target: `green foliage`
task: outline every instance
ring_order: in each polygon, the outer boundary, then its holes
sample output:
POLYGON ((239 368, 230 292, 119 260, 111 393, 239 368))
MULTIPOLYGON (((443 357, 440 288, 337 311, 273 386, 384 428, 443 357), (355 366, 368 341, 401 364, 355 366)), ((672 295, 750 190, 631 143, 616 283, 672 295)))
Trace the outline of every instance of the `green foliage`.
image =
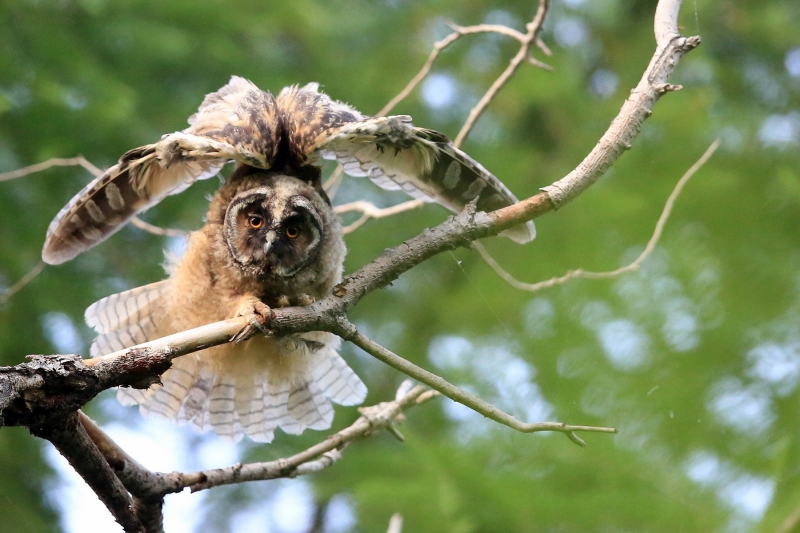
MULTIPOLYGON (((660 101, 633 147, 600 182, 567 208, 538 220, 538 240, 522 248, 500 238, 486 243, 499 262, 521 279, 537 282, 573 269, 611 270, 635 258, 643 248, 675 182, 717 136, 723 147, 689 184, 677 204, 657 250, 640 271, 609 281, 579 280, 533 295, 508 287, 470 250, 441 255, 402 276, 393 287, 369 296, 350 313, 355 323, 394 351, 477 392, 517 415, 621 428, 619 436, 589 435, 583 451, 562 437, 519 435, 437 401, 409 412, 404 445, 383 434, 349 447, 341 463, 309 480, 319 501, 346 494, 355 509, 358 531, 383 531, 394 511, 404 514, 407 531, 502 532, 553 531, 773 531, 800 507, 800 391, 800 258, 797 229, 800 224, 800 65, 790 75, 790 49, 798 58, 800 7, 796 0, 733 2, 698 0, 685 3, 680 22, 685 35, 700 33, 704 43, 683 60, 671 81, 685 87, 660 101)), ((126 150, 182 128, 203 97, 237 73, 274 92, 291 83, 320 82, 329 94, 373 114, 401 89, 423 64, 433 41, 447 33, 446 19, 465 25, 491 20, 522 28, 535 11, 535 3, 470 1, 193 2, 9 1, 0 7, 0 173, 55 157, 83 155, 99 166, 109 165, 126 150)), ((553 50, 551 74, 527 65, 501 92, 464 147, 523 198, 572 170, 594 145, 645 68, 653 51, 652 2, 582 1, 554 2, 543 38, 553 50)), ((85 354, 92 335, 82 320, 83 310, 101 296, 161 279, 163 239, 128 227, 104 244, 63 266, 49 268, 0 308, 0 365, 17 364, 29 353, 53 353, 71 346, 85 354), (53 320, 66 320, 79 333, 76 342, 54 337, 53 320)), ((59 168, 0 185, 0 288, 10 286, 38 263, 47 223, 90 176, 82 168, 59 168)), ((394 111, 413 115, 416 124, 455 135, 467 112, 505 66, 515 47, 503 36, 468 36, 443 53, 432 72, 457 91, 448 105, 432 108, 417 90, 394 111)), ((0 520, 4 531, 50 531, 58 526, 45 487, 52 477, 40 456, 42 446, 22 430, 0 429, 0 520)), ((369 223, 348 237, 348 272, 447 216, 440 207, 429 207, 369 223)), ((153 209, 144 217, 160 226, 199 228, 213 183, 203 183, 153 209)), ((348 347, 346 354, 370 388, 369 403, 391 398, 402 376, 348 347)), ((204 530, 230 531, 229 518, 248 500, 247 490, 219 490, 208 497, 217 514, 204 530)), ((302 449, 322 437, 313 431, 298 438, 281 436, 273 446, 241 447, 246 460, 269 459, 302 449)), ((380 193, 370 184, 349 177, 336 201, 367 197, 386 205, 401 198, 380 193)), ((336 428, 358 416, 353 409, 337 408, 336 428)), ((126 420, 96 411, 106 422, 126 420)), ((269 482, 256 487, 269 495, 269 482)))

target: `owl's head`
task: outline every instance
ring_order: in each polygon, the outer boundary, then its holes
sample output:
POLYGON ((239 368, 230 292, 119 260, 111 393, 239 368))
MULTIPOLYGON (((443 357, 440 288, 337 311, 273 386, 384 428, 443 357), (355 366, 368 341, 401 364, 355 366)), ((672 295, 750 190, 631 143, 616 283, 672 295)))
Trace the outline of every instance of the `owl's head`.
POLYGON ((235 262, 247 270, 256 270, 282 278, 294 276, 314 261, 319 254, 325 237, 327 217, 324 211, 326 205, 315 191, 296 179, 285 177, 273 181, 268 185, 244 191, 234 197, 228 206, 224 217, 223 232, 229 250, 235 262))

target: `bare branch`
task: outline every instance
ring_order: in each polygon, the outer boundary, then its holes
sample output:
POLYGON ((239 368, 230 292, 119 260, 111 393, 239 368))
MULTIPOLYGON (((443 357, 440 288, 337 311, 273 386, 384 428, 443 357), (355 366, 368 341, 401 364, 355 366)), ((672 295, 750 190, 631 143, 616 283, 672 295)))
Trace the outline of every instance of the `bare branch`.
POLYGON ((347 319, 341 319, 340 328, 335 332, 342 338, 351 342, 379 360, 438 391, 453 400, 464 405, 490 419, 524 433, 531 433, 545 431, 555 431, 565 433, 574 441, 578 442, 581 446, 585 446, 584 442, 571 434, 576 431, 611 433, 616 433, 616 429, 603 427, 577 426, 552 422, 524 423, 478 397, 451 384, 442 378, 406 360, 383 347, 362 334, 347 319))
POLYGON ((562 284, 571 279, 579 278, 594 279, 610 279, 625 273, 637 270, 646 258, 652 253, 661 237, 665 225, 670 215, 675 202, 688 181, 710 158, 720 145, 720 140, 718 139, 713 142, 702 156, 687 171, 677 183, 669 197, 656 224, 654 231, 643 252, 631 263, 613 271, 605 272, 589 272, 582 269, 572 270, 562 276, 535 283, 527 283, 519 281, 506 271, 502 267, 488 252, 482 244, 476 241, 472 244, 481 256, 498 275, 515 288, 531 292, 536 292, 540 290, 562 284))
POLYGON ((163 506, 164 502, 162 487, 169 482, 162 474, 152 472, 136 461, 121 448, 93 421, 81 411, 78 411, 78 420, 83 427, 87 434, 126 489, 130 492, 133 498, 132 507, 135 514, 147 533, 163 533, 163 506))
MULTIPOLYGON (((186 487, 190 487, 193 492, 227 484, 298 476, 316 472, 333 464, 340 458, 340 450, 350 442, 369 435, 392 424, 403 411, 421 403, 421 398, 427 390, 424 386, 416 386, 400 399, 361 409, 362 416, 350 426, 328 437, 324 441, 290 457, 267 462, 247 464, 239 464, 226 468, 184 474, 175 472, 164 476, 175 478, 178 482, 179 490, 169 490, 176 493, 186 487)), ((434 397, 428 395, 425 400, 434 397)))
POLYGON ((607 170, 626 150, 630 149, 632 140, 638 135, 642 124, 652 113, 652 108, 659 98, 671 90, 675 90, 679 87, 668 84, 667 80, 682 57, 700 44, 700 36, 681 37, 675 23, 680 6, 680 0, 660 0, 656 12, 655 23, 657 38, 657 48, 637 87, 631 91, 630 97, 626 100, 617 116, 594 148, 574 170, 562 179, 543 189, 558 209, 576 197, 603 175, 607 170))
POLYGON ((103 171, 92 164, 81 155, 73 158, 52 158, 46 161, 6 173, 0 173, 0 182, 12 180, 26 176, 58 166, 75 166, 80 165, 96 176, 100 175, 103 171))
POLYGON ((343 175, 343 169, 341 166, 337 166, 337 167, 323 185, 323 189, 327 194, 330 200, 334 198, 342 181, 343 175))
POLYGON ((47 265, 42 260, 27 273, 3 293, 0 297, 0 305, 7 303, 12 296, 21 290, 41 273, 47 265))
POLYGON ((114 442, 97 424, 81 411, 78 411, 78 420, 107 462, 113 469, 128 491, 135 495, 145 497, 160 493, 161 488, 166 482, 163 476, 152 472, 138 462, 114 442))
POLYGON ((372 203, 365 201, 356 201, 334 207, 334 212, 338 214, 355 211, 359 211, 363 214, 358 220, 343 228, 344 234, 351 233, 360 227, 371 218, 383 218, 421 207, 426 203, 423 200, 415 199, 386 208, 378 208, 372 203))
POLYGON ((78 413, 74 412, 62 417, 53 419, 47 423, 31 427, 29 431, 36 436, 50 441, 89 485, 123 528, 126 533, 145 532, 144 528, 133 512, 131 499, 125 488, 104 459, 78 420, 78 413))
POLYGON ((180 492, 188 487, 195 491, 222 485, 247 481, 267 480, 283 477, 294 477, 316 473, 332 465, 342 458, 342 451, 353 441, 373 434, 382 428, 392 431, 395 422, 400 420, 404 411, 436 397, 437 393, 422 386, 407 388, 405 381, 398 390, 398 399, 361 409, 362 416, 347 428, 327 438, 322 442, 288 458, 268 462, 243 465, 239 464, 226 468, 190 473, 164 473, 152 472, 140 464, 115 443, 102 429, 79 410, 77 416, 81 431, 91 440, 90 444, 102 455, 92 459, 109 466, 125 487, 133 496, 133 510, 147 533, 163 533, 163 497, 167 494, 180 492))
POLYGON ((549 6, 549 0, 540 0, 537 12, 533 20, 527 26, 527 32, 520 40, 521 46, 518 52, 510 61, 508 66, 504 71, 493 83, 477 104, 470 112, 468 117, 454 141, 456 147, 460 146, 479 118, 500 90, 516 72, 520 65, 526 61, 536 65, 548 69, 548 66, 530 57, 530 49, 536 43, 549 6))
POLYGON ((182 230, 170 228, 164 228, 153 225, 141 219, 137 216, 135 216, 131 219, 131 223, 138 228, 155 235, 174 237, 187 237, 190 233, 190 232, 182 230))
POLYGON ((441 52, 447 47, 462 37, 469 34, 486 33, 496 33, 508 36, 524 44, 527 36, 511 28, 502 25, 484 24, 463 27, 450 23, 450 27, 454 29, 455 31, 435 43, 426 61, 420 70, 397 95, 384 106, 375 116, 384 116, 409 95, 429 72, 433 64, 441 52))

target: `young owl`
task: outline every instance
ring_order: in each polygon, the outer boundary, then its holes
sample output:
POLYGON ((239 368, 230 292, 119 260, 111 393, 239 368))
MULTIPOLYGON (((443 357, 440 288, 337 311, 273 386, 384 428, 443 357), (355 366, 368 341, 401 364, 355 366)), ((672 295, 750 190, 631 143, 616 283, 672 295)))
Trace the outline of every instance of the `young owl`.
MULTIPOLYGON (((226 162, 236 161, 237 169, 211 201, 205 226, 190 236, 186 253, 170 270, 169 279, 102 299, 86 309, 86 321, 100 333, 90 349, 95 357, 177 332, 237 316, 266 311, 268 306, 305 305, 328 294, 341 279, 345 249, 341 227, 321 186, 321 170, 314 164, 319 158, 336 159, 351 176, 367 176, 385 189, 402 189, 414 197, 437 202, 457 212, 477 198, 477 210, 491 211, 518 201, 502 183, 438 132, 414 127, 407 116, 371 118, 319 92, 317 84, 286 88, 276 97, 235 76, 225 87, 207 96, 185 131, 164 135, 159 142, 128 151, 119 162, 84 188, 60 211, 48 229, 42 258, 53 265, 67 261, 118 231, 134 215, 199 180, 214 176, 226 162)), ((277 427, 290 434, 330 427, 333 415, 331 401, 347 406, 362 402, 367 388, 337 353, 341 339, 327 332, 314 332, 280 337, 253 337, 246 341, 213 347, 176 359, 159 383, 146 390, 120 389, 118 397, 124 405, 139 405, 141 413, 189 422, 202 431, 213 430, 222 437, 236 441, 245 434, 257 441, 270 442, 277 427)), ((532 223, 505 230, 503 234, 520 243, 536 236, 532 223)))

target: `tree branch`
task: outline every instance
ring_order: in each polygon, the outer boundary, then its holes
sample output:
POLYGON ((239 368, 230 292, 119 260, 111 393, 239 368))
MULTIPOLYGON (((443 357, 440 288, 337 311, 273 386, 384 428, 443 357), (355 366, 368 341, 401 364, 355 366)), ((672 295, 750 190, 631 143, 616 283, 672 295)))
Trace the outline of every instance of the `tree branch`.
POLYGON ((92 164, 81 155, 71 158, 52 158, 46 161, 6 173, 0 173, 0 182, 7 181, 19 178, 45 170, 57 166, 74 166, 79 165, 81 166, 96 176, 102 174, 102 170, 92 164))
POLYGON ((660 239, 675 202, 689 180, 710 158, 720 145, 720 140, 716 139, 709 147, 701 157, 686 172, 677 183, 669 197, 655 226, 654 231, 643 252, 631 263, 613 271, 605 272, 592 272, 581 269, 571 270, 562 276, 535 283, 527 283, 519 281, 506 271, 502 267, 478 241, 472 244, 481 256, 498 275, 515 288, 533 292, 559 285, 576 278, 597 279, 611 279, 625 273, 637 270, 655 248, 660 239))
POLYGON ((527 33, 519 38, 521 46, 516 55, 510 60, 509 64, 502 74, 497 78, 470 113, 466 121, 459 132, 453 144, 457 147, 461 145, 480 117, 499 91, 510 79, 514 75, 521 64, 527 60, 533 64, 539 66, 547 67, 541 63, 534 60, 530 57, 531 47, 536 43, 549 7, 550 0, 540 0, 537 12, 533 20, 527 24, 527 33))
POLYGON ((74 412, 62 417, 54 418, 45 423, 30 427, 31 434, 50 441, 94 491, 126 533, 145 533, 144 528, 134 513, 131 500, 125 488, 104 459, 78 419, 78 414, 74 412))
POLYGON ((193 492, 217 486, 248 481, 268 480, 284 477, 294 477, 318 471, 334 463, 340 456, 336 453, 350 442, 369 435, 381 429, 390 427, 402 412, 434 397, 429 395, 423 396, 427 389, 422 386, 416 386, 400 398, 391 402, 384 402, 375 406, 358 409, 363 414, 352 425, 328 437, 324 441, 290 457, 267 462, 242 465, 238 464, 231 467, 184 474, 180 473, 166 474, 177 478, 181 487, 189 487, 193 492))
POLYGON ((363 215, 351 224, 343 228, 343 233, 347 234, 356 230, 371 218, 382 218, 395 215, 400 213, 419 208, 426 203, 422 200, 417 199, 408 201, 386 208, 378 208, 370 202, 362 200, 340 205, 334 207, 334 212, 338 214, 354 211, 360 211, 363 215))
POLYGON ((10 298, 26 286, 42 272, 47 265, 43 261, 39 261, 36 265, 21 278, 5 291, 0 297, 0 305, 7 303, 10 298))
POLYGON ((136 216, 135 216, 129 221, 137 228, 155 235, 174 237, 187 237, 190 233, 190 232, 182 230, 170 228, 163 228, 149 223, 136 216))
POLYGON ((379 360, 431 387, 454 401, 462 404, 490 419, 523 433, 531 433, 545 431, 553 431, 565 433, 570 439, 582 446, 587 445, 573 433, 579 431, 609 433, 616 433, 616 429, 612 428, 585 426, 576 426, 552 422, 528 423, 521 422, 512 416, 483 400, 451 384, 442 378, 402 358, 373 341, 359 332, 352 323, 342 318, 335 333, 344 339, 351 342, 379 360))
MULTIPOLYGON (((189 473, 174 472, 168 473, 151 472, 116 444, 103 430, 81 411, 70 414, 58 421, 75 415, 75 421, 69 430, 85 435, 83 448, 94 450, 93 455, 75 469, 91 484, 88 474, 96 477, 95 470, 111 473, 122 492, 127 497, 125 489, 133 495, 132 511, 146 533, 163 533, 163 500, 165 495, 180 492, 186 488, 196 491, 239 482, 289 478, 316 473, 332 465, 342 458, 342 451, 353 441, 373 434, 383 428, 399 436, 394 424, 401 419, 404 411, 431 400, 439 394, 422 386, 411 387, 408 379, 399 387, 396 400, 360 409, 362 416, 351 425, 312 447, 290 457, 271 461, 189 473)), ((52 432, 41 435, 54 443, 61 450, 64 445, 70 455, 75 447, 70 431, 61 431, 55 441, 52 432)), ((46 428, 50 425, 40 425, 31 430, 46 428)))

